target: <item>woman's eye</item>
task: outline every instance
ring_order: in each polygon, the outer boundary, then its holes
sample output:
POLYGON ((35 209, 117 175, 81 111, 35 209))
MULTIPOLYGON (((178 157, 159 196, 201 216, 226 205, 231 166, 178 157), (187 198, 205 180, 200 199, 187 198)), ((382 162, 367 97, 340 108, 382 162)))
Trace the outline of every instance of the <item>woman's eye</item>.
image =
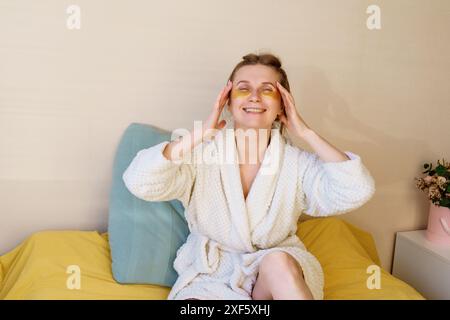
MULTIPOLYGON (((266 88, 261 90, 264 92, 272 92, 274 91, 270 88, 266 88)), ((238 90, 243 91, 249 91, 249 89, 247 88, 238 88, 238 90)))

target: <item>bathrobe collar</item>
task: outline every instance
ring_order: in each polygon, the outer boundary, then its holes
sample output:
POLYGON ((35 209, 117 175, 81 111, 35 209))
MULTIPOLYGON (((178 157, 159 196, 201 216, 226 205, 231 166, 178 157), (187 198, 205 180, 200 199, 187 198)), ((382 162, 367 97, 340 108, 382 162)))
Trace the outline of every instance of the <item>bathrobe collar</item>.
POLYGON ((285 141, 278 130, 272 130, 271 135, 270 142, 264 154, 263 160, 251 186, 246 200, 244 197, 240 173, 238 153, 235 137, 234 128, 234 122, 232 119, 227 121, 227 126, 219 132, 215 138, 217 144, 219 157, 223 161, 220 167, 220 171, 225 195, 230 210, 232 229, 235 228, 232 232, 238 234, 244 249, 248 252, 253 252, 258 249, 253 246, 252 233, 263 220, 267 214, 276 189, 277 182, 280 172, 284 153, 285 141))

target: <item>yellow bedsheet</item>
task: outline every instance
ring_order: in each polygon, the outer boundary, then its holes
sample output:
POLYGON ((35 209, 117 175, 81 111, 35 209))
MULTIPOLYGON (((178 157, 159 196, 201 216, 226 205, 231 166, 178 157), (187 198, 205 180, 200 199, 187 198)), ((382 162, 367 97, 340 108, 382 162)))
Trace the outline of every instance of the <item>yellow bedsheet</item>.
MULTIPOLYGON (((42 231, 32 235, 13 250, 0 257, 0 299, 166 299, 170 288, 156 285, 123 285, 116 282, 112 277, 110 252, 107 233, 101 234, 95 231, 42 231), (68 280, 72 275, 70 267, 74 265, 79 267, 81 287, 69 289, 68 280)), ((316 256, 322 265, 325 275, 325 299, 424 299, 415 289, 381 269, 380 289, 369 289, 366 283, 371 274, 367 273, 367 268, 371 265, 380 265, 376 248, 371 235, 338 218, 333 217, 314 219, 299 223, 298 234, 312 254, 316 256)))

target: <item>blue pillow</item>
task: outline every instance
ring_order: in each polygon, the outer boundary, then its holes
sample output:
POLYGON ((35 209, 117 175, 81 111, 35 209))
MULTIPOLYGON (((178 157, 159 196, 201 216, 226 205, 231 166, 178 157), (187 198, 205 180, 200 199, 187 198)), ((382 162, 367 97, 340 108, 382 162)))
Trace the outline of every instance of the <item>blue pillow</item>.
POLYGON ((146 124, 132 123, 123 134, 114 159, 112 186, 110 191, 108 232, 112 261, 112 273, 115 280, 120 283, 127 284, 154 284, 172 287, 178 276, 172 265, 178 248, 186 241, 189 231, 185 218, 183 204, 178 200, 159 202, 152 202, 141 200, 130 193, 123 182, 122 175, 138 152, 143 149, 148 148, 163 141, 170 141, 170 133, 156 127, 146 124))

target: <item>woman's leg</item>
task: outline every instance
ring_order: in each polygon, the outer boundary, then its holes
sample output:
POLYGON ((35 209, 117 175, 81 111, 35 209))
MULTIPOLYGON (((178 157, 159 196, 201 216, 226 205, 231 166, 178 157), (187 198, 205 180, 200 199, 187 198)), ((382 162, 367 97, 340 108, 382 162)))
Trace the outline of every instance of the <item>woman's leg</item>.
POLYGON ((289 254, 283 251, 275 251, 264 256, 260 264, 258 274, 252 293, 252 299, 257 300, 268 300, 272 299, 277 300, 304 300, 313 299, 312 293, 306 284, 303 276, 303 272, 297 261, 289 254))

